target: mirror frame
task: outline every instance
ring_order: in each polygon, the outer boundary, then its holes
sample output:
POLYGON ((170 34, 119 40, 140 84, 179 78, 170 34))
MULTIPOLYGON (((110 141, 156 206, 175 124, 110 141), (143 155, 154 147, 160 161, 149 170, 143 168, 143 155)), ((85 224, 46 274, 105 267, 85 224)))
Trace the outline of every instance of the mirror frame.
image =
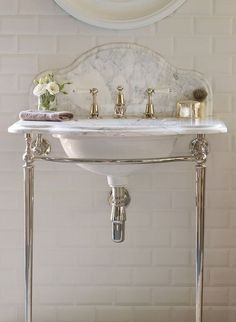
MULTIPOLYGON (((79 6, 80 0, 54 0, 60 7, 75 18, 91 25, 103 28, 118 30, 124 30, 140 28, 149 25, 158 21, 170 15, 180 7, 186 0, 166 0, 166 4, 160 9, 158 9, 149 15, 141 16, 137 18, 133 19, 122 19, 118 20, 114 19, 105 19, 99 16, 96 12, 96 6, 94 6, 93 17, 83 12, 83 8, 79 6)), ((96 0, 93 0, 98 4, 96 0)), ((148 3, 148 1, 145 2, 148 3)))

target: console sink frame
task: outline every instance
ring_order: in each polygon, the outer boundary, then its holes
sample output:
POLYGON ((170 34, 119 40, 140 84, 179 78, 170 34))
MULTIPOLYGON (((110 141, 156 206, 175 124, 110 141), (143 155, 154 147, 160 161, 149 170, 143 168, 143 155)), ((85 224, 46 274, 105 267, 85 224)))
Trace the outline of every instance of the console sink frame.
MULTIPOLYGON (((45 154, 45 152, 50 152, 49 146, 47 145, 47 141, 43 139, 40 133, 35 132, 39 140, 37 148, 33 147, 33 136, 31 131, 28 127, 28 131, 24 130, 25 144, 25 152, 23 156, 24 163, 23 167, 24 175, 24 202, 25 232, 24 238, 25 246, 25 322, 32 322, 32 303, 33 281, 33 225, 34 203, 34 173, 35 161, 61 162, 68 163, 88 163, 115 164, 155 164, 173 162, 194 162, 196 173, 196 317, 195 322, 203 322, 203 279, 204 239, 205 196, 206 163, 208 152, 208 143, 204 134, 197 134, 190 144, 190 154, 186 156, 175 156, 158 158, 138 159, 89 159, 58 157, 51 157, 45 154)), ((14 133, 14 125, 8 130, 14 133)))
MULTIPOLYGON (((53 71, 58 82, 70 81, 74 84, 68 90, 68 95, 58 96, 58 105, 62 110, 69 108, 77 117, 88 117, 88 107, 90 103, 86 95, 76 95, 82 83, 85 88, 99 87, 99 91, 104 94, 100 96, 100 103, 102 107, 102 115, 110 115, 113 94, 116 87, 121 84, 125 87, 129 110, 128 115, 139 115, 139 124, 148 120, 140 121, 144 111, 146 99, 143 93, 148 88, 172 88, 176 95, 156 95, 156 113, 160 116, 175 117, 176 101, 184 99, 190 99, 194 89, 205 88, 208 93, 206 101, 206 117, 212 117, 212 90, 205 78, 198 72, 179 69, 169 64, 163 57, 147 48, 135 44, 125 43, 115 43, 97 47, 81 55, 73 64, 65 68, 53 71)), ((205 193, 206 169, 206 162, 208 151, 208 145, 205 134, 224 133, 228 131, 222 122, 199 120, 188 120, 185 127, 181 123, 186 121, 178 119, 178 124, 171 126, 168 122, 163 125, 156 120, 151 121, 156 125, 144 130, 136 129, 129 124, 128 128, 119 129, 123 136, 134 135, 136 130, 141 135, 151 136, 170 135, 175 136, 185 134, 196 135, 192 141, 189 155, 183 156, 172 156, 131 159, 107 158, 100 159, 93 157, 88 159, 63 157, 52 157, 44 154, 50 152, 50 147, 42 135, 46 134, 53 135, 88 135, 86 128, 78 127, 78 121, 56 123, 52 122, 18 122, 9 128, 9 132, 14 133, 25 134, 25 152, 23 158, 24 179, 25 251, 25 322, 32 322, 33 261, 33 225, 34 203, 34 167, 36 161, 59 162, 82 164, 89 163, 93 164, 120 165, 138 165, 174 162, 194 162, 196 173, 196 315, 195 322, 203 322, 203 273, 204 239, 205 193), (33 142, 33 133, 37 137, 36 146, 33 142)), ((91 129, 90 133, 101 135, 118 135, 116 128, 104 129, 100 128, 91 129)), ((34 107, 34 101, 31 96, 30 108, 34 107)), ((94 120, 95 124, 99 124, 99 120, 94 120)), ((46 74, 52 71, 45 71, 46 74)))

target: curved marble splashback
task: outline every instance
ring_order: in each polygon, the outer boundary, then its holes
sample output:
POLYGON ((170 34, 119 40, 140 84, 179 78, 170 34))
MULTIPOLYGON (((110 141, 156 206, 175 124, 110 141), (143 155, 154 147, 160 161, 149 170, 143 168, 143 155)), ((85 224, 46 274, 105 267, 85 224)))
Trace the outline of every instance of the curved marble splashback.
MULTIPOLYGON (((79 93, 73 92, 74 89, 81 88, 91 88, 95 87, 99 89, 98 102, 100 107, 101 115, 112 115, 113 111, 116 93, 116 87, 121 84, 124 88, 124 91, 127 104, 127 115, 140 115, 144 113, 146 102, 145 90, 149 87, 158 88, 171 88, 174 93, 166 94, 155 94, 153 99, 156 111, 162 116, 174 116, 176 109, 176 101, 182 99, 192 99, 192 93, 195 88, 204 87, 208 90, 207 107, 207 115, 212 115, 212 94, 210 86, 201 74, 195 71, 179 69, 171 65, 160 55, 147 48, 135 44, 123 43, 114 43, 97 47, 83 54, 72 64, 65 68, 53 71, 57 80, 62 81, 68 80, 73 83, 67 89, 69 93, 68 95, 59 94, 58 99, 59 109, 70 109, 78 115, 88 115, 91 102, 91 95, 88 93, 79 93)), ((46 71, 43 74, 50 72, 46 71)))

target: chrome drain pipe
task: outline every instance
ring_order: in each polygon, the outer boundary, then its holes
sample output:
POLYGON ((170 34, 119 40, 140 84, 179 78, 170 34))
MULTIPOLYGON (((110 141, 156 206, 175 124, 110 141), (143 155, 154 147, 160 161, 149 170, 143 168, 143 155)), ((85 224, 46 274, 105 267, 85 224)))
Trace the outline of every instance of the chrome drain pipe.
POLYGON ((112 232, 112 240, 117 243, 123 242, 125 239, 125 230, 126 212, 126 208, 130 202, 130 197, 128 192, 126 188, 117 186, 113 187, 112 188, 109 197, 109 202, 112 208, 111 210, 112 232))

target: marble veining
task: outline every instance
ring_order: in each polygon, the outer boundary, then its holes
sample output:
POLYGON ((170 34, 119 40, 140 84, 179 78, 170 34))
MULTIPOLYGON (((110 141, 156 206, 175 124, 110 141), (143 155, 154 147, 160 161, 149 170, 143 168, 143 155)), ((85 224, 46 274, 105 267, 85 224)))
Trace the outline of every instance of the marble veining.
MULTIPOLYGON (((145 108, 147 99, 144 91, 149 87, 156 88, 171 88, 172 93, 168 94, 155 94, 153 99, 157 113, 161 116, 175 116, 176 106, 176 102, 181 99, 192 99, 192 93, 194 89, 201 87, 205 87, 208 92, 207 103, 207 116, 212 115, 212 94, 210 86, 204 78, 202 74, 194 71, 180 69, 175 67, 170 64, 159 54, 147 48, 135 44, 123 43, 115 43, 97 47, 83 54, 71 65, 65 68, 53 71, 58 82, 68 81, 72 81, 72 85, 67 87, 68 95, 58 95, 58 110, 71 110, 78 116, 87 116, 91 105, 91 95, 86 91, 79 93, 75 91, 78 89, 89 89, 95 87, 99 89, 98 100, 101 115, 112 115, 113 111, 116 94, 116 87, 121 84, 124 88, 124 91, 127 104, 127 115, 143 115, 145 108)), ((36 100, 31 93, 30 98, 30 107, 34 108, 36 104, 36 100)), ((43 74, 47 73, 52 71, 46 71, 43 74)))
POLYGON ((14 133, 33 133, 56 134, 65 134, 68 136, 72 135, 81 136, 87 135, 88 136, 158 136, 176 135, 189 134, 197 134, 199 133, 204 134, 227 133, 227 128, 223 122, 215 119, 210 118, 202 120, 180 119, 173 118, 153 119, 143 119, 133 118, 131 119, 97 119, 99 120, 84 119, 62 122, 49 122, 27 121, 18 121, 9 128, 9 132, 14 133))

